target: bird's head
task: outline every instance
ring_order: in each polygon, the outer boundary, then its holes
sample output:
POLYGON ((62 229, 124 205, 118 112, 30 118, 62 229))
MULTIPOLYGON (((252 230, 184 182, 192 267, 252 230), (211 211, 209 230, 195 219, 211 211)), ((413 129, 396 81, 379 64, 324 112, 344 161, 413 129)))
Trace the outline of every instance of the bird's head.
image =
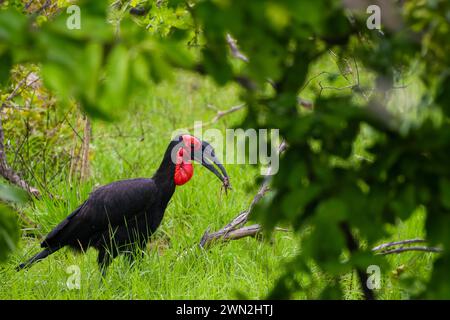
POLYGON ((216 156, 213 148, 207 141, 201 141, 194 136, 185 134, 178 136, 172 141, 176 143, 172 151, 172 160, 175 164, 175 169, 174 180, 176 185, 182 185, 189 181, 192 178, 194 170, 192 161, 196 161, 213 173, 221 180, 226 189, 230 189, 229 178, 225 169, 216 156), (215 166, 217 166, 219 170, 217 170, 215 166))

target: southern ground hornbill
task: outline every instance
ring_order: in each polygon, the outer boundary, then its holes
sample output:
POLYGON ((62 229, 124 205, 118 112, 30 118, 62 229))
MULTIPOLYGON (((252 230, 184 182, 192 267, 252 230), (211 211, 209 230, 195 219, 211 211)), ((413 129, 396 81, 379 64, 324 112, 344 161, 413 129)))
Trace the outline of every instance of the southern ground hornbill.
POLYGON ((192 160, 197 161, 214 173, 222 182, 225 188, 229 188, 229 179, 225 169, 217 159, 210 144, 189 135, 181 135, 176 137, 170 142, 160 166, 151 179, 142 178, 117 181, 101 187, 91 193, 88 199, 52 230, 41 243, 42 251, 18 266, 18 270, 25 268, 66 246, 85 252, 91 246, 98 250, 98 263, 104 275, 108 266, 118 254, 125 254, 128 258, 133 259, 136 247, 143 249, 152 233, 157 229, 161 222, 167 205, 173 194, 177 185, 182 185, 191 179, 193 172, 192 160), (214 167, 213 163, 220 169, 221 173, 214 167))

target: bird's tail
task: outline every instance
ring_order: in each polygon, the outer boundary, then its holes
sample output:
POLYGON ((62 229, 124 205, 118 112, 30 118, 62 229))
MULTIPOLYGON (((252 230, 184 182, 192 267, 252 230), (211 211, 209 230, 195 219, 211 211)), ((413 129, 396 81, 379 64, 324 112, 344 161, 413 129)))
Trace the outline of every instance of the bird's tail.
POLYGON ((19 271, 25 268, 27 268, 29 267, 35 263, 45 258, 49 255, 56 251, 58 249, 47 248, 35 255, 27 261, 25 263, 21 263, 20 265, 16 267, 16 270, 19 271))

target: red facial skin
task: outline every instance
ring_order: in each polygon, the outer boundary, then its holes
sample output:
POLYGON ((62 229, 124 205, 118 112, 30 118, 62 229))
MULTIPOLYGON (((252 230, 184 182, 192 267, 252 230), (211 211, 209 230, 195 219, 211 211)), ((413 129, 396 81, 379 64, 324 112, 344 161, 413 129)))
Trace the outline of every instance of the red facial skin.
POLYGON ((201 149, 201 142, 196 138, 192 136, 188 135, 184 135, 182 136, 184 144, 184 147, 180 148, 177 155, 177 160, 174 177, 175 184, 179 186, 184 184, 188 182, 192 178, 194 171, 193 165, 190 160, 190 154, 192 145, 195 151, 201 149))
POLYGON ((185 147, 186 145, 187 150, 190 150, 193 145, 195 151, 199 150, 200 149, 202 145, 201 143, 196 137, 188 135, 184 135, 182 136, 185 147))

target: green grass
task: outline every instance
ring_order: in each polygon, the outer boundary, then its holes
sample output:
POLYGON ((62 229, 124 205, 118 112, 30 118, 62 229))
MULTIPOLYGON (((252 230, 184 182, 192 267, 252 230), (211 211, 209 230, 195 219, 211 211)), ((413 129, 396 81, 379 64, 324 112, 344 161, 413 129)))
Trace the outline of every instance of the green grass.
MULTIPOLYGON (((74 253, 67 249, 63 249, 27 270, 18 273, 13 269, 17 264, 38 251, 41 238, 85 199, 93 187, 121 179, 137 177, 150 177, 158 166, 173 130, 193 126, 195 120, 209 121, 216 113, 207 105, 213 105, 223 110, 240 103, 238 89, 233 86, 218 88, 209 81, 180 73, 175 83, 164 83, 149 89, 145 103, 133 106, 121 121, 114 123, 93 122, 91 180, 83 185, 69 184, 63 179, 53 187, 52 192, 59 197, 55 200, 45 197, 22 209, 38 224, 37 237, 23 237, 20 247, 5 265, 0 266, 0 299, 203 299, 264 298, 284 271, 283 265, 301 250, 301 235, 289 233, 276 233, 270 241, 259 241, 249 238, 213 246, 210 250, 200 250, 197 245, 206 229, 218 230, 250 204, 256 189, 253 182, 258 173, 257 169, 248 165, 226 165, 234 190, 227 195, 222 192, 217 178, 200 166, 196 166, 194 178, 186 185, 178 188, 167 209, 162 224, 154 236, 143 257, 132 266, 123 258, 116 259, 109 269, 106 279, 102 280, 96 264, 96 251, 90 250, 84 255, 74 253), (66 284, 70 276, 65 270, 72 265, 79 266, 81 274, 80 290, 70 290, 66 284)), ((388 258, 393 269, 383 270, 383 286, 378 296, 387 299, 397 299, 408 298, 409 289, 400 284, 398 278, 417 274, 423 281, 429 274, 431 254, 407 253, 388 258), (391 270, 402 270, 402 274, 395 275, 391 270), (391 286, 384 285, 390 280, 391 286)), ((386 227, 392 234, 391 240, 419 237, 423 235, 423 211, 418 210, 409 221, 386 227)), ((355 275, 348 274, 340 280, 346 299, 361 298, 355 275)), ((225 118, 212 128, 223 129, 238 125, 244 114, 243 110, 225 118)), ((315 298, 328 279, 316 269, 317 290, 311 294, 297 293, 293 298, 315 298)), ((420 288, 420 283, 415 283, 413 289, 420 288)))

